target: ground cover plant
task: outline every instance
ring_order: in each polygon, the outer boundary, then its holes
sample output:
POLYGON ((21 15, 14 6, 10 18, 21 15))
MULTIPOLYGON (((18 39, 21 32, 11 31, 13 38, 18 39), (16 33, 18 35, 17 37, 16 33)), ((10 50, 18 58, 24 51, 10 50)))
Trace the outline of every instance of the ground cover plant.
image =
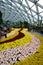
POLYGON ((17 61, 16 64, 12 64, 15 65, 43 65, 43 37, 38 35, 39 34, 35 34, 31 33, 32 34, 36 36, 36 37, 40 39, 40 46, 38 50, 35 54, 33 54, 29 57, 28 57, 21 61, 17 61))
POLYGON ((23 38, 19 39, 16 40, 8 43, 0 44, 0 51, 10 48, 11 48, 24 45, 28 43, 30 43, 31 39, 32 39, 28 33, 24 31, 24 28, 21 32, 25 35, 23 38))

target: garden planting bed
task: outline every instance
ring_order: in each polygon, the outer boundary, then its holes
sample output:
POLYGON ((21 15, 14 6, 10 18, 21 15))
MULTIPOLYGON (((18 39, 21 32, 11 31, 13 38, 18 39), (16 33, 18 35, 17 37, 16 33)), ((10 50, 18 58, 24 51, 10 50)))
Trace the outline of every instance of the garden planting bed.
POLYGON ((12 63, 12 65, 16 63, 16 61, 19 61, 24 60, 24 59, 32 54, 36 53, 36 52, 38 49, 40 45, 39 46, 40 40, 33 35, 30 34, 30 35, 32 38, 31 42, 22 46, 20 46, 13 48, 7 49, 3 51, 0 51, 0 65, 11 65, 12 63))
POLYGON ((11 42, 9 41, 16 37, 19 33, 18 31, 21 29, 14 29, 14 30, 7 34, 7 38, 4 38, 0 39, 0 44, 7 42, 11 42))
POLYGON ((0 44, 7 43, 11 42, 24 37, 25 36, 21 31, 20 33, 21 29, 20 28, 20 31, 15 31, 15 29, 13 33, 12 31, 13 35, 13 38, 11 37, 12 35, 8 35, 10 36, 10 39, 5 40, 1 42, 0 43, 0 44), (15 34, 15 32, 16 32, 16 33, 15 34))

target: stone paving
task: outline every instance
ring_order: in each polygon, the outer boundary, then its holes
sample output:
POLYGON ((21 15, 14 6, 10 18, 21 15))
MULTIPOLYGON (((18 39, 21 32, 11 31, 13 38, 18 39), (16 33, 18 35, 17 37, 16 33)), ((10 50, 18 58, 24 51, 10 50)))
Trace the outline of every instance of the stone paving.
POLYGON ((30 43, 31 44, 26 44, 26 45, 13 48, 2 51, 0 51, 0 65, 10 65, 16 63, 16 61, 20 61, 24 59, 32 54, 34 54, 38 49, 40 45, 39 46, 40 40, 39 39, 32 35, 31 34, 32 39, 30 43))

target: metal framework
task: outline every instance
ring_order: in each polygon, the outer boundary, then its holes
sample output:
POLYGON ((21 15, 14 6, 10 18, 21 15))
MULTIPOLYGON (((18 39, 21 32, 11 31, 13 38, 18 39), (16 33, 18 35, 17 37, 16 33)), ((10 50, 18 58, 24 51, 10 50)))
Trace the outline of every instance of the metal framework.
POLYGON ((2 11, 3 15, 3 19, 5 20, 9 20, 13 22, 20 21, 27 21, 31 23, 32 22, 36 22, 34 21, 38 22, 38 25, 41 19, 43 22, 43 16, 40 14, 43 13, 43 6, 37 2, 41 0, 0 0, 0 11, 2 11), (31 7, 29 3, 30 1, 33 5, 31 7), (39 10, 39 6, 42 10, 40 13, 39 10), (33 9, 32 9, 35 5, 36 11, 33 9), (30 14, 29 12, 30 10, 30 14), (33 15, 33 13, 34 13, 34 14, 33 15), (36 16, 37 16, 37 17, 36 18, 36 16))

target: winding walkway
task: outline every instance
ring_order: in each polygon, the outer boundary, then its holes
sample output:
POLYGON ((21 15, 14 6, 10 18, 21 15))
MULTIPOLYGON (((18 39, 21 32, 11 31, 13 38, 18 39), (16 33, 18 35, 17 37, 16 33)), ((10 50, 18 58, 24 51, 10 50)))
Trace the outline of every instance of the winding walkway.
POLYGON ((0 51, 0 65, 10 65, 16 63, 16 61, 19 61, 24 59, 32 54, 33 54, 38 50, 39 46, 40 40, 34 36, 30 34, 30 35, 32 38, 31 42, 29 43, 31 44, 26 44, 26 45, 13 48, 2 51, 0 51))

